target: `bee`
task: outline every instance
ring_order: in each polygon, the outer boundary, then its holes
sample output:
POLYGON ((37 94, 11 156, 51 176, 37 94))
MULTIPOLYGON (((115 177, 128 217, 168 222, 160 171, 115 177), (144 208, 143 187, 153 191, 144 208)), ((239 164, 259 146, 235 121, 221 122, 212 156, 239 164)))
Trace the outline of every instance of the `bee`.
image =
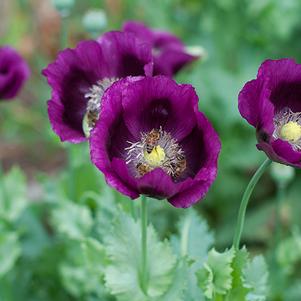
POLYGON ((177 156, 178 162, 175 164, 173 174, 173 178, 175 178, 175 179, 181 176, 181 175, 185 170, 187 166, 187 163, 185 157, 183 155, 179 155, 177 156))
POLYGON ((157 144, 159 140, 161 137, 161 131, 156 129, 152 129, 146 136, 145 140, 146 146, 146 150, 149 155, 157 144))
POLYGON ((151 171, 151 167, 149 165, 142 163, 138 163, 136 166, 137 169, 140 176, 142 176, 151 171))
POLYGON ((94 128, 95 125, 99 117, 99 112, 98 114, 97 110, 88 110, 87 113, 88 124, 90 128, 94 128))

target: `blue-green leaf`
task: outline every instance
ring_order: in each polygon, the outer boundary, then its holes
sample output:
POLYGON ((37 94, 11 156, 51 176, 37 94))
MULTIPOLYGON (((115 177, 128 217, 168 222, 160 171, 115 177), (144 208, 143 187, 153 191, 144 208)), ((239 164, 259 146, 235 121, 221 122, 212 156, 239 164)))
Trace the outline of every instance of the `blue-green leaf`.
POLYGON ((141 234, 140 223, 136 221, 124 214, 120 214, 119 218, 114 222, 113 232, 109 234, 105 237, 105 246, 107 254, 111 261, 105 272, 105 278, 106 284, 113 295, 117 296, 117 299, 121 301, 145 301, 156 300, 167 292, 172 282, 176 260, 172 252, 168 241, 159 242, 156 232, 150 224, 147 229, 147 261, 148 287, 146 295, 141 288, 140 282, 141 260, 141 234))

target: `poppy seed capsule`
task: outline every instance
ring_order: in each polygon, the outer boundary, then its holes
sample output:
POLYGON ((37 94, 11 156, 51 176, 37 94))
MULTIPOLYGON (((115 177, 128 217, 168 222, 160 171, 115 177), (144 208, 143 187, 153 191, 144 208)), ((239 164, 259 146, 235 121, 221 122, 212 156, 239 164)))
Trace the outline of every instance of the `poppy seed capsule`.
POLYGON ((291 121, 282 126, 282 127, 280 131, 280 136, 285 140, 295 142, 299 140, 301 136, 301 126, 296 122, 291 121))

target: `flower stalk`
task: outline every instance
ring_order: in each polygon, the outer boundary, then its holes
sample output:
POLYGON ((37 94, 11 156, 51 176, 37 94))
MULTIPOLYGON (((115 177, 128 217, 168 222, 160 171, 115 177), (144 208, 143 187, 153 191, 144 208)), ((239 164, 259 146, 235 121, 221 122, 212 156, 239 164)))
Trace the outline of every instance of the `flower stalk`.
POLYGON ((258 169, 251 179, 243 195, 239 211, 237 224, 234 237, 233 244, 233 245, 237 251, 238 250, 245 220, 246 211, 249 200, 252 193, 257 183, 265 171, 272 162, 271 160, 267 158, 258 169))
POLYGON ((147 262, 147 226, 148 222, 147 217, 147 198, 144 194, 141 197, 141 250, 142 254, 141 259, 141 287, 144 293, 147 295, 147 281, 148 283, 147 267, 148 263, 147 262))

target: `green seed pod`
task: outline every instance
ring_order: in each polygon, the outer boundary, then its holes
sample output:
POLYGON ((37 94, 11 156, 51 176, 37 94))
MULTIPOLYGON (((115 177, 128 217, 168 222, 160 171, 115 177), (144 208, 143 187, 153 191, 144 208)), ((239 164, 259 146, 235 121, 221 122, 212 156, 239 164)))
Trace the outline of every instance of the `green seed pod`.
POLYGON ((52 3, 53 5, 60 14, 65 17, 65 16, 69 15, 70 11, 73 6, 75 1, 73 0, 52 0, 52 3))
POLYGON ((98 35, 106 26, 107 24, 107 18, 105 12, 102 10, 90 10, 92 11, 88 11, 84 16, 82 22, 85 29, 94 36, 98 35))
POLYGON ((271 175, 274 180, 277 184, 286 186, 287 184, 293 180, 295 174, 295 170, 292 167, 277 163, 273 162, 271 168, 271 175))

